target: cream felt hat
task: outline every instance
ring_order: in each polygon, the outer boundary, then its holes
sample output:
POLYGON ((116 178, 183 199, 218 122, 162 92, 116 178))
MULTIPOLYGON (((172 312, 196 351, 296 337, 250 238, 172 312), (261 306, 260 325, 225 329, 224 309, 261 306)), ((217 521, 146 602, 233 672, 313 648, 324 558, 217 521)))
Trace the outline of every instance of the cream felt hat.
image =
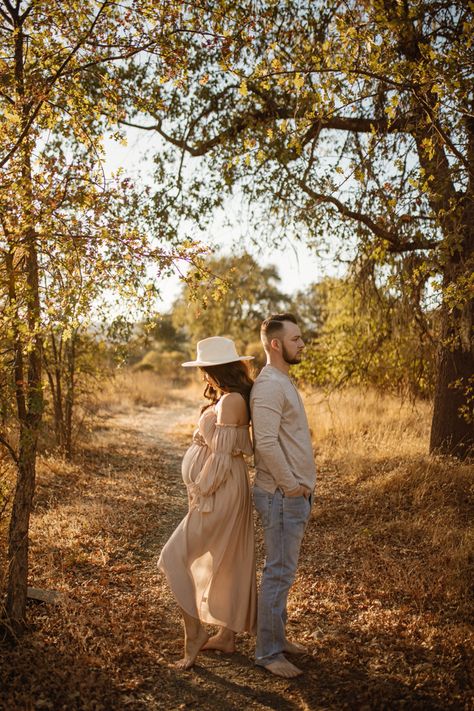
POLYGON ((230 338, 218 337, 210 337, 202 340, 197 343, 197 360, 186 362, 182 364, 183 367, 202 366, 210 366, 224 364, 239 361, 251 360, 255 356, 238 356, 234 342, 230 338))

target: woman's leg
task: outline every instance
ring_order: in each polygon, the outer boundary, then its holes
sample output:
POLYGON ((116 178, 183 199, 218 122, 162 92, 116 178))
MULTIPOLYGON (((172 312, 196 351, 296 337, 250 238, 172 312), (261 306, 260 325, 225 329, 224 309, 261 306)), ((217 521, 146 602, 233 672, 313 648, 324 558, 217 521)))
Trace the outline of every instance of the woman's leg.
POLYGON ((231 653, 235 652, 235 632, 225 627, 221 627, 216 635, 209 638, 202 648, 204 650, 218 650, 227 653, 231 653))
POLYGON ((177 668, 188 669, 193 665, 200 650, 209 638, 207 632, 198 619, 190 615, 181 609, 185 631, 184 650, 184 657, 176 663, 177 668))

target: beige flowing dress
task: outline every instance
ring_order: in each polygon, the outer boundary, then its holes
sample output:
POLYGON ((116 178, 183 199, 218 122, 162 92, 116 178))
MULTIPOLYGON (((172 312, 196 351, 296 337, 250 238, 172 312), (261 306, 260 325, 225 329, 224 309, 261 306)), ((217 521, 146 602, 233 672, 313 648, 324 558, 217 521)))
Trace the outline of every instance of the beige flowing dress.
POLYGON ((164 572, 177 602, 184 611, 206 623, 216 624, 237 632, 247 631, 255 634, 256 614, 256 580, 253 517, 248 468, 242 455, 252 455, 249 427, 217 423, 215 406, 205 410, 193 435, 193 442, 185 454, 182 464, 182 475, 188 491, 189 511, 163 548, 158 563, 159 568, 164 572))

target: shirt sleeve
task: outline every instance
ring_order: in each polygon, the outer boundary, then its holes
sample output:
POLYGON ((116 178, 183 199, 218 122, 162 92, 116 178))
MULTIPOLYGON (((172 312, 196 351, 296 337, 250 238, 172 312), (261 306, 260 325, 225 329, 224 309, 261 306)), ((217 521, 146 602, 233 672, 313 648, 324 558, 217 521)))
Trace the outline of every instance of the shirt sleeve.
POLYGON ((197 476, 193 484, 189 487, 192 503, 192 507, 196 508, 201 512, 212 512, 214 504, 214 499, 213 495, 226 480, 232 468, 232 457, 241 452, 235 450, 237 435, 237 430, 236 426, 215 423, 211 437, 210 428, 206 428, 206 441, 211 451, 202 469, 197 476))
POLYGON ((282 489, 286 493, 295 490, 299 484, 286 459, 278 438, 285 399, 283 389, 274 381, 260 382, 252 389, 251 403, 255 450, 263 461, 265 468, 273 475, 277 487, 282 489))

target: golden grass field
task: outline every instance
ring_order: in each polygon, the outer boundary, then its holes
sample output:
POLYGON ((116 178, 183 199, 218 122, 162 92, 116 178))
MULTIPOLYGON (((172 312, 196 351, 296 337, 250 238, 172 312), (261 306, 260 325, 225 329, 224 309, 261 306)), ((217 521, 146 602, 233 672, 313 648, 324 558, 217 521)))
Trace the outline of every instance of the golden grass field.
POLYGON ((318 394, 309 394, 306 399, 310 425, 316 435, 316 457, 322 469, 335 470, 339 484, 346 489, 346 496, 353 500, 353 532, 355 537, 370 554, 361 561, 366 567, 360 571, 373 582, 375 564, 385 565, 393 592, 407 594, 422 608, 434 605, 437 599, 446 613, 462 608, 467 614, 471 605, 474 541, 474 529, 472 522, 473 466, 445 458, 430 457, 427 452, 429 436, 430 408, 428 403, 403 403, 391 396, 383 397, 373 392, 349 391, 332 395, 329 402, 318 394), (357 515, 360 515, 361 529, 356 528, 357 515))
MULTIPOLYGON (((253 639, 241 635, 236 655, 201 654, 193 671, 179 673, 173 666, 182 646, 179 616, 172 598, 155 567, 159 550, 186 511, 186 497, 180 479, 180 461, 199 411, 201 386, 195 382, 174 390, 152 373, 122 373, 95 395, 96 424, 70 464, 50 454, 40 457, 36 498, 31 530, 31 584, 62 593, 59 606, 29 603, 30 632, 16 647, 0 646, 0 707, 10 711, 36 709, 147 709, 284 709, 470 709, 472 704, 473 635, 472 628, 473 538, 473 465, 427 455, 430 414, 428 402, 412 404, 371 392, 349 390, 326 397, 321 392, 307 391, 304 396, 314 442, 318 473, 314 510, 304 539, 298 576, 289 599, 289 630, 309 647, 301 663, 305 676, 290 682, 273 677, 252 665, 253 639)), ((262 563, 260 531, 257 523, 258 566, 262 563)))

